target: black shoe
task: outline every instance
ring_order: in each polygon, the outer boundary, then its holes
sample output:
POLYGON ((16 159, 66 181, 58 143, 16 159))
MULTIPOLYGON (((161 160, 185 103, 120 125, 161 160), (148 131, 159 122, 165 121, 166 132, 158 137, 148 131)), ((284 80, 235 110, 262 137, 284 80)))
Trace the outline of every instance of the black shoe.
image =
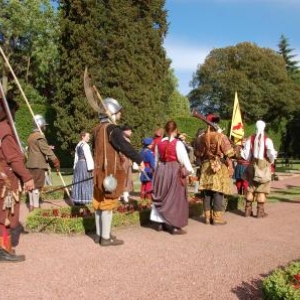
POLYGON ((100 245, 103 246, 118 246, 124 244, 124 241, 122 240, 115 239, 111 238, 107 239, 101 238, 100 241, 100 245))
POLYGON ((100 238, 100 236, 96 234, 96 235, 93 236, 93 239, 96 244, 100 243, 101 236, 100 238))
POLYGON ((183 235, 187 233, 186 231, 180 228, 176 228, 174 226, 171 232, 172 235, 183 235))
POLYGON ((163 223, 161 223, 153 222, 153 227, 152 228, 157 231, 159 232, 163 230, 163 223))
POLYGON ((21 262, 25 261, 25 255, 19 255, 11 254, 2 248, 0 248, 0 263, 3 262, 13 262, 11 263, 21 262))

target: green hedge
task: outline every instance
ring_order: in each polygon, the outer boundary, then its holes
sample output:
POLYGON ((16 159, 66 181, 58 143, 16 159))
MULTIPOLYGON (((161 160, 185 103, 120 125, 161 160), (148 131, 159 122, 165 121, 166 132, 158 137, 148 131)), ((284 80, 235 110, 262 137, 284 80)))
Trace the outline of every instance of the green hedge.
POLYGON ((263 291, 264 299, 269 300, 283 300, 281 299, 290 300, 295 300, 300 299, 300 261, 289 264, 287 267, 277 269, 269 276, 263 281, 263 291))

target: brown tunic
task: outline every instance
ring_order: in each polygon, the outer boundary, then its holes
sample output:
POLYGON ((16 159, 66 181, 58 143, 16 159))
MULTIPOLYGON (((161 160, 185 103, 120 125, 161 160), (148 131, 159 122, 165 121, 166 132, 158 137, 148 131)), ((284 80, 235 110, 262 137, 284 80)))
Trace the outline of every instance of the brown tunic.
POLYGON ((199 138, 198 152, 202 162, 201 167, 201 174, 200 179, 199 190, 208 190, 218 192, 229 195, 233 193, 231 179, 232 162, 229 158, 234 155, 234 151, 229 140, 227 136, 221 133, 215 132, 207 132, 199 138), (220 169, 216 172, 213 171, 211 167, 212 163, 216 158, 220 163, 220 169))
POLYGON ((108 123, 101 123, 96 128, 94 132, 94 161, 95 165, 94 174, 94 190, 93 205, 95 209, 110 210, 116 207, 118 199, 123 192, 125 187, 126 173, 123 164, 121 153, 135 162, 139 164, 143 161, 130 143, 125 138, 122 131, 118 126, 108 123), (106 176, 112 174, 117 178, 117 186, 116 190, 110 193, 105 191, 103 185, 103 181, 106 176))
MULTIPOLYGON (((26 169, 24 161, 25 158, 18 145, 15 139, 11 128, 7 120, 5 120, 0 122, 0 161, 6 175, 11 183, 12 189, 15 193, 19 193, 19 185, 20 181, 23 183, 28 181, 32 179, 30 172, 26 169)), ((19 220, 19 203, 16 203, 14 209, 15 212, 14 215, 10 215, 11 228, 17 227, 19 220)), ((2 210, 3 204, 3 200, 0 193, 0 223, 4 225, 5 215, 5 211, 2 210)), ((0 176, 0 191, 2 191, 5 183, 3 179, 0 176)))

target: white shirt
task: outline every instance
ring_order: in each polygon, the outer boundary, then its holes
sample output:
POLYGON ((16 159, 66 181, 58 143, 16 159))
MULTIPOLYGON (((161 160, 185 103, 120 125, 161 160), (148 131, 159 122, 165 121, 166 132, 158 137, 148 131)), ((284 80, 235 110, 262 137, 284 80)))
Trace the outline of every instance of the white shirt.
POLYGON ((86 142, 82 141, 80 141, 77 145, 75 149, 75 155, 73 169, 75 169, 75 167, 78 161, 77 147, 81 146, 83 150, 85 158, 87 165, 87 169, 88 171, 92 171, 94 168, 94 163, 92 155, 90 150, 90 146, 86 142))
MULTIPOLYGON (((267 149, 266 154, 270 162, 273 163, 277 156, 277 152, 274 147, 274 145, 271 139, 267 137, 265 141, 265 145, 266 149, 267 149)), ((243 149, 241 151, 241 156, 246 160, 250 161, 252 157, 253 153, 251 151, 251 138, 252 137, 248 138, 245 144, 243 149)))

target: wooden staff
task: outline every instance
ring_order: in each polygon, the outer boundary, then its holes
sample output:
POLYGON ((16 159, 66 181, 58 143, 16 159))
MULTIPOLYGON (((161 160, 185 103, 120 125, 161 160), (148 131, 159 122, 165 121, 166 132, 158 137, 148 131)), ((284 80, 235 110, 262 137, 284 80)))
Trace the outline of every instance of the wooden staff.
MULTIPOLYGON (((14 78, 15 81, 24 99, 36 125, 41 134, 44 135, 44 134, 41 129, 41 128, 38 123, 35 119, 34 116, 35 116, 33 111, 27 98, 12 68, 1 46, 0 45, 0 50, 1 54, 7 65, 14 78)), ((57 173, 59 176, 64 186, 65 188, 66 186, 65 182, 59 170, 57 173)), ((69 198, 70 199, 71 199, 69 191, 66 187, 65 190, 69 198)))

